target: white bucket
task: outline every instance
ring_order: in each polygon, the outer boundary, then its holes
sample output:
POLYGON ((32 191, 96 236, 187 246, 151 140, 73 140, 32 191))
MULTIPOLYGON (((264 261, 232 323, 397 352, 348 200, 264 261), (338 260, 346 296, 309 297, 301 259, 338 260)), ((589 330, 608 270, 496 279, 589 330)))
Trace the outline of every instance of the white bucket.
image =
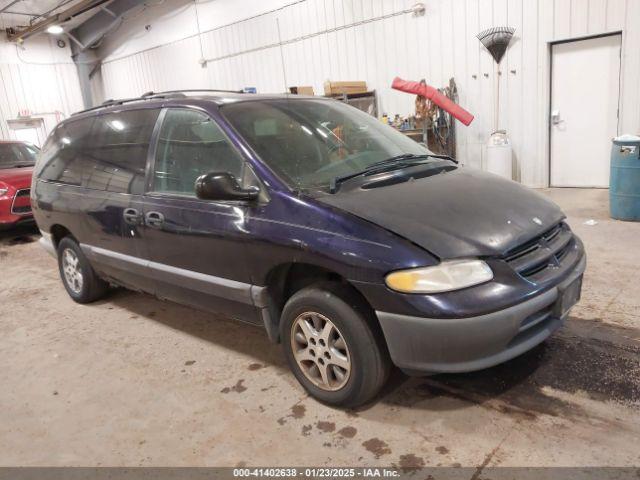
POLYGON ((491 173, 496 174, 505 178, 512 180, 513 166, 513 162, 512 147, 508 136, 505 131, 501 130, 493 133, 488 140, 486 148, 486 170, 491 173))

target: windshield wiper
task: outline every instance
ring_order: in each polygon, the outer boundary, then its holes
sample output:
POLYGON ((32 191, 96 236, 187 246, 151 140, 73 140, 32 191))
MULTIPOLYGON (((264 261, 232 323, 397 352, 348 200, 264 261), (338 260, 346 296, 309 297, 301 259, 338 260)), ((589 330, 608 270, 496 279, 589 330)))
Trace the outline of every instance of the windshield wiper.
POLYGON ((364 175, 371 175, 396 169, 398 167, 403 167, 412 166, 422 162, 422 160, 432 156, 427 154, 422 155, 410 154, 402 154, 371 164, 364 169, 353 173, 335 177, 331 180, 329 188, 330 193, 336 193, 340 184, 353 178, 364 175), (415 160, 421 160, 418 162, 415 160))
POLYGON ((419 158, 424 158, 430 156, 426 154, 420 154, 420 155, 408 153, 406 154, 402 154, 390 157, 380 161, 375 162, 367 167, 367 169, 375 169, 376 167, 393 163, 406 160, 411 160, 419 158))
POLYGON ((429 157, 439 159, 448 160, 456 164, 460 163, 457 160, 450 156, 445 154, 430 154, 429 157))

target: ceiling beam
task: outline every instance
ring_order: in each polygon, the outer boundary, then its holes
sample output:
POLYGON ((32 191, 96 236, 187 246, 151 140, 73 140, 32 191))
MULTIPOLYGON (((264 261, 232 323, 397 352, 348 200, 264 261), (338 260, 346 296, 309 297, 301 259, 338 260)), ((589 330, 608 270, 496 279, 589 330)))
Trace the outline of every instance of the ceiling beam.
POLYGON ((18 12, 6 10, 1 13, 3 13, 9 15, 19 15, 32 17, 36 17, 38 15, 34 13, 18 12))
POLYGON ((115 29, 124 21, 125 15, 135 8, 144 6, 146 0, 115 0, 107 6, 103 6, 98 12, 67 34, 75 42, 71 44, 72 56, 77 68, 81 91, 85 108, 93 107, 92 78, 99 71, 101 62, 99 49, 91 48, 97 44, 107 35, 115 29))
POLYGON ((17 3, 19 3, 23 0, 13 0, 13 2, 9 2, 8 4, 1 8, 0 9, 0 13, 4 13, 5 12, 15 5, 17 3))
POLYGON ((115 0, 107 6, 103 6, 97 13, 70 32, 85 46, 83 50, 90 47, 98 42, 116 27, 124 21, 124 16, 133 9, 145 5, 145 0, 115 0))
POLYGON ((111 0, 83 0, 75 5, 35 23, 28 27, 17 31, 13 28, 7 28, 7 38, 11 41, 20 43, 31 36, 46 30, 50 25, 62 23, 71 19, 96 7, 106 3, 111 0))
POLYGON ((14 0, 0 9, 0 13, 4 13, 5 12, 14 5, 18 3, 23 0, 14 0))

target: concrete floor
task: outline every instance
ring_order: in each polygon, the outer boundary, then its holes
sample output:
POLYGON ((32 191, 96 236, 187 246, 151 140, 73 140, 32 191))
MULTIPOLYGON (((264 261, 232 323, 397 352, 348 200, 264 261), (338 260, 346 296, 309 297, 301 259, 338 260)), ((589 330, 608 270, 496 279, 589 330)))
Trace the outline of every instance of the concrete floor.
POLYGON ((586 243, 589 259, 582 299, 564 328, 545 344, 502 366, 476 373, 410 379, 396 372, 380 401, 366 409, 346 412, 325 407, 307 396, 285 366, 280 348, 269 343, 262 331, 136 293, 118 291, 103 301, 86 307, 70 301, 59 280, 55 262, 36 244, 33 232, 14 232, 0 236, 0 366, 0 465, 227 466, 251 465, 510 466, 637 466, 640 462, 640 225, 609 220, 607 190, 545 190, 565 210, 570 224, 586 243), (593 226, 583 224, 589 218, 599 222, 593 226))

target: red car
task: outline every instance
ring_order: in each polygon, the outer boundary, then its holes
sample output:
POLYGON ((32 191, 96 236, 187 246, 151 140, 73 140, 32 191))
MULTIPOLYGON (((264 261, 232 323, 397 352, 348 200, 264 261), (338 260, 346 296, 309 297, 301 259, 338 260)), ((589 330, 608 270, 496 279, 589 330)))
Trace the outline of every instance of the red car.
POLYGON ((30 199, 30 191, 32 175, 38 148, 28 143, 16 141, 0 141, 0 230, 26 223, 33 223, 30 199))

